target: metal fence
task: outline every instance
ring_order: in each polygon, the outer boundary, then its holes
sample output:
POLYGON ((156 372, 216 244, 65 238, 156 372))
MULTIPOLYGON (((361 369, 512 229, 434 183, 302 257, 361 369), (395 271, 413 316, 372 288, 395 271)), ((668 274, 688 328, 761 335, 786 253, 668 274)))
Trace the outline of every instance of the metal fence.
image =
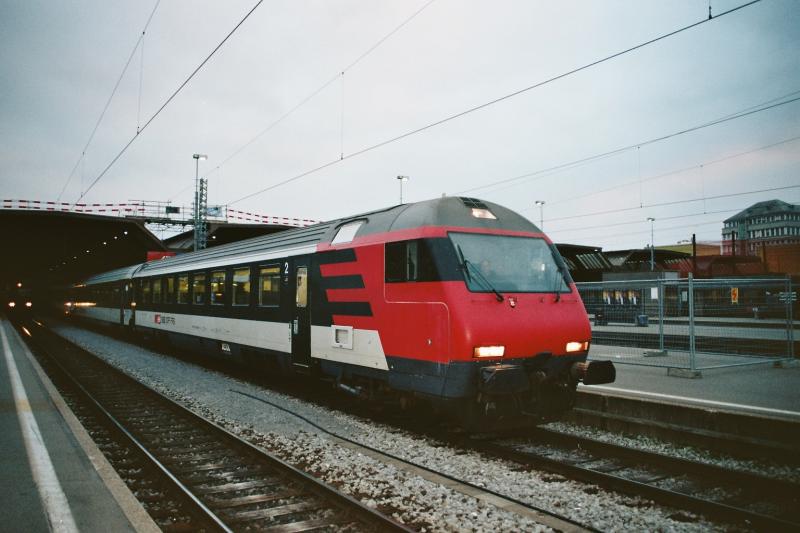
POLYGON ((689 279, 666 279, 581 283, 577 285, 592 324, 592 343, 590 354, 591 359, 609 359, 621 363, 684 369, 692 373, 706 369, 775 362, 793 358, 798 351, 794 341, 800 338, 794 328, 794 316, 797 312, 796 293, 790 279, 732 279, 694 280, 690 275, 689 279))

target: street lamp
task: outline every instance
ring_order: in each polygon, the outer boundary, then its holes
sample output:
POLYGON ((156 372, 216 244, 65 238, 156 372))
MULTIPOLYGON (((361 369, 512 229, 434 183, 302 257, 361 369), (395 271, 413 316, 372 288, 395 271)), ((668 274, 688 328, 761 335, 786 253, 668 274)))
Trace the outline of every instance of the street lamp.
POLYGON ((651 272, 654 271, 654 222, 656 220, 652 217, 648 217, 647 219, 651 224, 651 235, 650 258, 650 268, 651 272))
POLYGON ((206 160, 208 156, 204 154, 195 153, 192 157, 196 162, 195 191, 194 228, 194 251, 200 250, 200 225, 201 221, 200 206, 199 166, 199 160, 206 160))
POLYGON ((400 184, 400 203, 402 206, 403 202, 403 182, 409 181, 409 177, 404 175, 398 175, 397 178, 400 184))
POLYGON ((543 206, 545 205, 545 201, 540 200, 536 200, 538 201, 535 201, 535 205, 539 207, 540 211, 540 229, 543 230, 543 206))

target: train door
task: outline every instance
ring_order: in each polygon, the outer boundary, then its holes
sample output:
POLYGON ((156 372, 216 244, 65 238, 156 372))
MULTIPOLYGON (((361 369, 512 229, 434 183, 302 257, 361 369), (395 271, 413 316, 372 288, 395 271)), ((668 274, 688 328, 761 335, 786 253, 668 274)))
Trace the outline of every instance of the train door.
POLYGON ((130 290, 130 294, 127 305, 130 309, 130 318, 127 324, 128 326, 135 327, 136 323, 136 308, 137 300, 141 298, 141 279, 136 282, 131 282, 129 285, 130 290))
POLYGON ((125 318, 124 316, 125 312, 126 302, 128 291, 128 286, 126 282, 122 281, 118 283, 116 289, 117 297, 115 302, 119 309, 119 324, 125 326, 125 318))
POLYGON ((310 315, 308 306, 310 301, 310 259, 307 257, 293 260, 295 284, 295 295, 292 313, 292 364, 304 368, 310 367, 311 360, 310 353, 310 315))

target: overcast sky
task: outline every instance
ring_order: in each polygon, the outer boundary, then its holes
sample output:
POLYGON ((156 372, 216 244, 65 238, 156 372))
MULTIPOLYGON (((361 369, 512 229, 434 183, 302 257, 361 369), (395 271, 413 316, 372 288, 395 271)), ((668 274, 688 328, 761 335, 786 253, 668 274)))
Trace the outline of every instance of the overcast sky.
MULTIPOLYGON (((4 199, 54 200, 95 202, 168 201, 187 206, 192 202, 196 152, 208 154, 199 171, 209 178, 209 202, 256 213, 327 220, 399 203, 399 174, 411 177, 404 187, 405 202, 459 194, 500 202, 539 223, 538 199, 543 201, 544 228, 554 241, 601 246, 607 250, 645 246, 650 240, 650 216, 654 221, 656 245, 675 243, 696 233, 700 241, 720 240, 722 220, 758 201, 775 198, 800 203, 800 180, 800 101, 656 142, 646 142, 768 103, 800 97, 800 0, 766 0, 644 47, 415 134, 359 154, 363 150, 707 18, 709 0, 551 1, 351 0, 264 1, 88 192, 102 171, 255 4, 255 0, 218 2, 162 0, 82 160, 80 156, 157 1, 0 1, 0 193, 4 199), (634 148, 548 173, 541 171, 630 146, 634 148), (324 165, 330 166, 265 192, 255 193, 324 165), (265 133, 266 129, 321 88, 317 94, 265 133)), ((711 0, 714 16, 746 1, 711 0)))

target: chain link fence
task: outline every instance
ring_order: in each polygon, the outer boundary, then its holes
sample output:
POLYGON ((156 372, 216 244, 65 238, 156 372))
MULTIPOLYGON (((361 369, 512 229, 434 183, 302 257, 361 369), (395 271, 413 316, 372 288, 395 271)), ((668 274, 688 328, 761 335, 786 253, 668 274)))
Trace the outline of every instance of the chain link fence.
POLYGON ((578 288, 592 324, 592 343, 590 354, 591 359, 609 359, 621 363, 684 369, 692 373, 706 369, 775 362, 794 358, 797 352, 794 316, 797 312, 797 295, 790 278, 782 279, 725 279, 695 280, 690 276, 687 280, 664 279, 578 283, 578 288))

